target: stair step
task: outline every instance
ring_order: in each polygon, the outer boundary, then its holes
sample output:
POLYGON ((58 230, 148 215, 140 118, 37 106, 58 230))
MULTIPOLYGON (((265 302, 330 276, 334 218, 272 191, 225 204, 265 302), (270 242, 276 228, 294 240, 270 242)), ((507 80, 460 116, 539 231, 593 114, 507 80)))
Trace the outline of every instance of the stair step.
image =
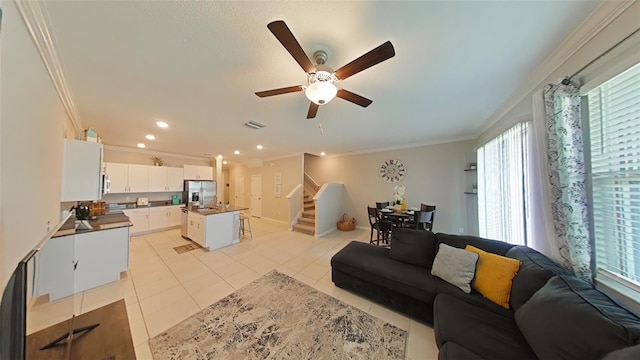
POLYGON ((311 225, 315 226, 315 218, 309 218, 301 217, 303 218, 299 218, 298 221, 299 224, 307 225, 311 225))
POLYGON ((306 210, 302 212, 302 217, 308 218, 312 218, 315 219, 315 209, 312 211, 308 211, 306 210))
POLYGON ((314 204, 314 200, 312 199, 308 199, 310 200, 304 200, 304 204, 314 204))
POLYGON ((294 230, 300 232, 305 233, 310 235, 314 235, 315 233, 315 228, 316 227, 307 225, 299 224, 294 224, 293 227, 294 230))
POLYGON ((306 205, 304 206, 304 210, 307 211, 315 210, 315 206, 312 204, 310 205, 306 205))

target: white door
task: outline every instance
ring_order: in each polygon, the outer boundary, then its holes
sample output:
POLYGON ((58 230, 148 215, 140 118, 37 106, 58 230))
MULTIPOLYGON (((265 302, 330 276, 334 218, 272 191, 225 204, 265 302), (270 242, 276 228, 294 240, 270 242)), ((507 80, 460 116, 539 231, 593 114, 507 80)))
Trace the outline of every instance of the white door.
POLYGON ((251 215, 255 217, 261 217, 262 201, 262 188, 261 175, 251 175, 251 215))
POLYGON ((235 191, 235 203, 234 205, 238 207, 243 207, 245 203, 244 198, 244 177, 240 176, 242 177, 236 177, 235 179, 235 183, 234 187, 235 191))

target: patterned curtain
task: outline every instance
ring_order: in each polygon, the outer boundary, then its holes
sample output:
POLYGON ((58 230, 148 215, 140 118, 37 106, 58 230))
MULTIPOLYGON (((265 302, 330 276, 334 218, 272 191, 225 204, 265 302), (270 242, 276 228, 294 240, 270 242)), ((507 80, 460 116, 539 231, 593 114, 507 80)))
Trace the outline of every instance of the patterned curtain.
POLYGON ((587 280, 591 280, 591 249, 589 239, 589 231, 585 168, 584 162, 580 104, 579 86, 575 83, 566 80, 556 85, 548 85, 544 90, 545 116, 547 144, 548 169, 551 191, 551 209, 558 250, 565 266, 573 270, 576 275, 587 280))

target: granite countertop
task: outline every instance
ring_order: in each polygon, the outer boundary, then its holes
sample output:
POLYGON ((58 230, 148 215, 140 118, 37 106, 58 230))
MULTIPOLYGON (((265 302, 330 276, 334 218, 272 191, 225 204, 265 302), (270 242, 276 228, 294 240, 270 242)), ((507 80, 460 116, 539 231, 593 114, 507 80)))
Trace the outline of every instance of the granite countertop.
POLYGON ((204 208, 196 210, 193 210, 189 208, 187 209, 191 212, 192 212, 204 215, 212 215, 224 213, 235 212, 241 211, 250 209, 247 207, 238 207, 232 206, 227 209, 227 208, 223 207, 219 209, 215 208, 204 208))
POLYGON ((94 219, 82 221, 77 220, 75 216, 71 216, 65 223, 52 237, 52 238, 70 235, 80 234, 95 231, 106 230, 121 227, 126 227, 134 225, 129 220, 129 218, 121 211, 117 211, 104 215, 98 216, 94 219))

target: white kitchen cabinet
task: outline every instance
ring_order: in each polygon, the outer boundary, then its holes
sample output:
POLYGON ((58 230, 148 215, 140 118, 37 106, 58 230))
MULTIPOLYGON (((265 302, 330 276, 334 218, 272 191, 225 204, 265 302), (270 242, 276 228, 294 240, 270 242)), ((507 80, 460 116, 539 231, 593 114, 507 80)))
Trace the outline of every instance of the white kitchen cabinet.
POLYGON ((142 208, 140 209, 127 209, 122 212, 128 217, 133 225, 130 229, 130 234, 133 235, 143 232, 149 231, 149 208, 142 208))
POLYGON ((102 196, 100 191, 102 144, 77 140, 65 139, 64 142, 61 201, 80 201, 99 200, 102 196))
POLYGON ((149 225, 148 230, 154 230, 173 227, 179 226, 181 222, 181 210, 179 206, 163 206, 161 207, 155 207, 149 208, 149 225))
POLYGON ((40 251, 36 255, 36 277, 34 285, 34 296, 49 294, 52 301, 89 289, 109 283, 120 279, 120 273, 128 269, 129 255, 129 227, 122 227, 106 230, 96 231, 53 238, 46 242, 40 251))
POLYGON ((183 165, 184 171, 183 176, 184 180, 213 180, 213 169, 212 167, 192 165, 183 165))
POLYGON ((148 192, 149 185, 149 166, 132 164, 109 163, 105 163, 105 172, 111 183, 111 193, 124 193, 133 192, 131 193, 148 192))
POLYGON ((183 169, 181 168, 156 166, 148 166, 149 179, 148 192, 183 191, 183 169))
POLYGON ((205 237, 205 216, 193 212, 189 212, 188 217, 188 221, 187 234, 188 238, 202 246, 206 248, 205 237))
POLYGON ((129 227, 123 227, 107 230, 90 232, 79 235, 75 235, 75 258, 76 256, 74 279, 74 293, 86 290, 112 282, 120 279, 120 272, 128 270, 129 238, 129 227))

